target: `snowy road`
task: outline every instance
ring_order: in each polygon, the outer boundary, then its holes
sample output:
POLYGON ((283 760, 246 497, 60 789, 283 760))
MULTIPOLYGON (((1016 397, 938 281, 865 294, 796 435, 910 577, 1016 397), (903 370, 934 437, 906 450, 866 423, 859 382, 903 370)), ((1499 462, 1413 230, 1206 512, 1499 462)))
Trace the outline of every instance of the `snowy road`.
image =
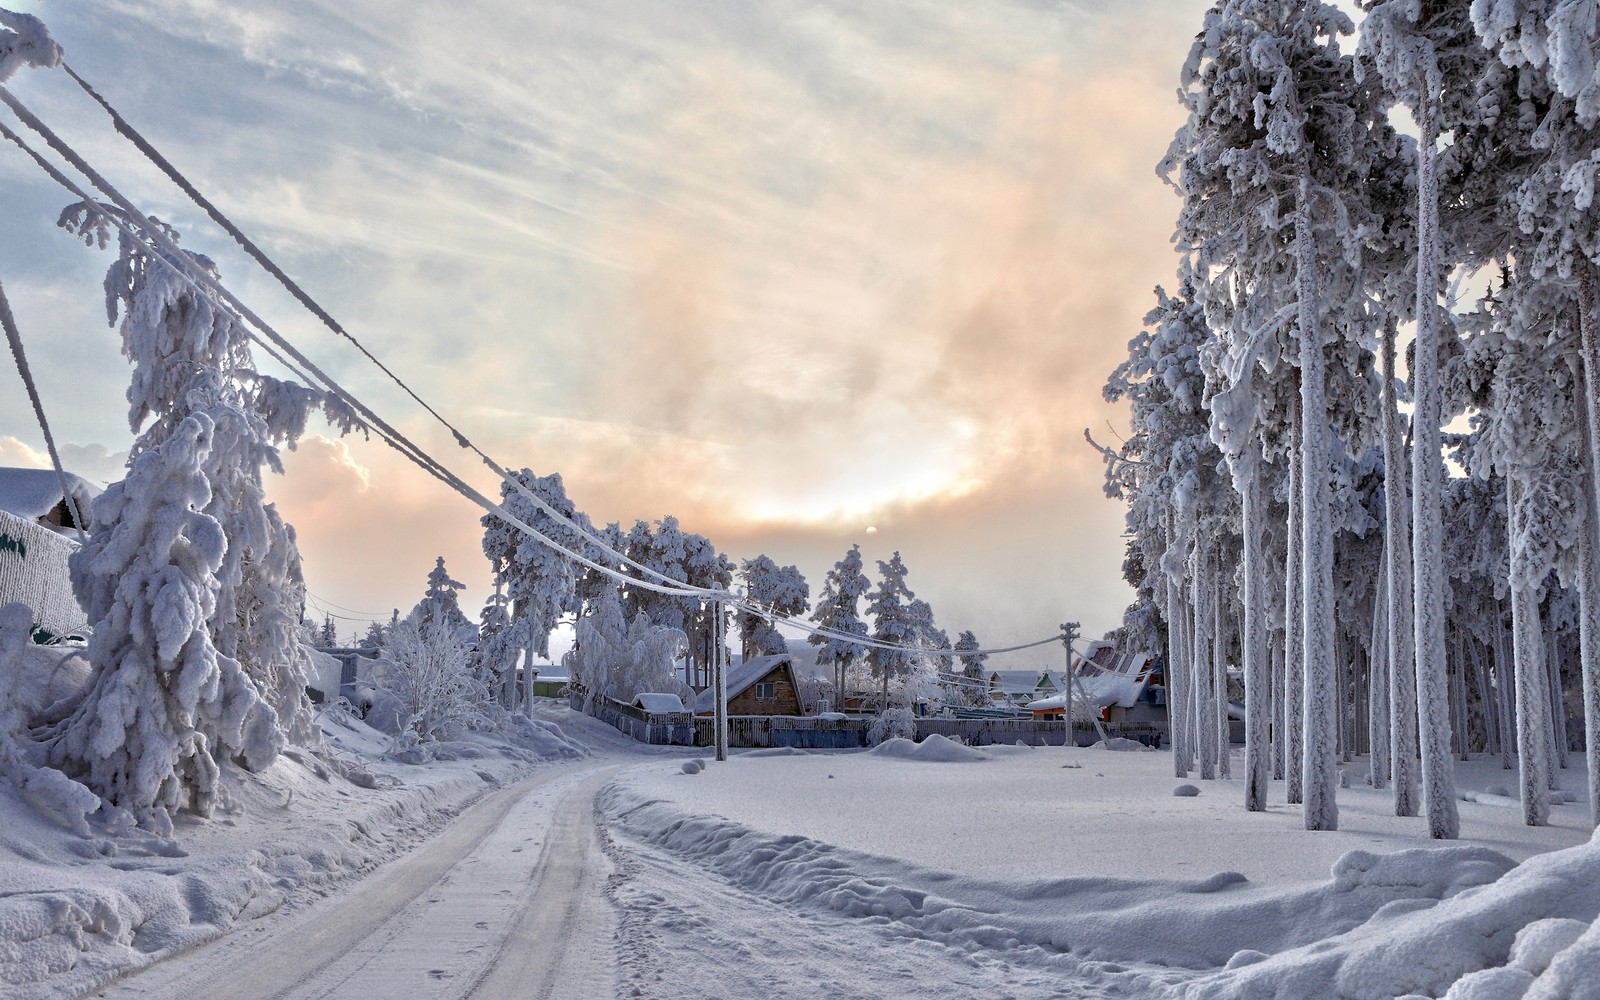
POLYGON ((325 997, 484 998, 610 997, 615 990, 611 948, 616 923, 604 892, 611 867, 594 827, 594 794, 619 767, 615 760, 548 767, 479 801, 436 838, 328 900, 256 921, 216 942, 132 976, 97 995, 107 998, 203 996, 213 1000, 313 1000, 325 997))

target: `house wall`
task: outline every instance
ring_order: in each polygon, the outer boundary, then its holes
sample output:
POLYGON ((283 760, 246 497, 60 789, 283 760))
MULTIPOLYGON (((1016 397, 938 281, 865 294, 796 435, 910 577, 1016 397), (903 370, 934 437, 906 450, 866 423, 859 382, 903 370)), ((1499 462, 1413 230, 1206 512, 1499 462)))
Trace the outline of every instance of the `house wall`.
POLYGON ((31 521, 0 510, 0 605, 16 601, 27 604, 33 611, 35 626, 58 635, 72 632, 87 626, 87 619, 72 592, 68 570, 68 555, 78 547, 71 540, 31 521))
POLYGON ((798 696, 792 681, 791 673, 786 665, 776 666, 759 680, 737 696, 729 699, 728 710, 729 715, 774 715, 797 716, 801 714, 798 696), (774 683, 775 697, 770 700, 756 699, 756 687, 763 683, 774 683))

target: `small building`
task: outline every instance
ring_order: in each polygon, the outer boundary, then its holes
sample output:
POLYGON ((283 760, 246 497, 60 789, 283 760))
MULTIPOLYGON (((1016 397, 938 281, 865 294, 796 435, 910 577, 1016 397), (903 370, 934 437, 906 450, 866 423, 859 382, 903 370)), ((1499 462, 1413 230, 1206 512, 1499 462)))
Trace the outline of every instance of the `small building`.
MULTIPOLYGON (((767 716, 798 716, 802 714, 792 657, 788 654, 777 654, 750 659, 730 669, 726 679, 729 715, 767 716)), ((697 693, 690 708, 697 715, 714 715, 716 707, 716 693, 714 686, 697 693)))
POLYGON ((660 693, 642 692, 636 695, 632 703, 633 706, 653 715, 672 714, 682 714, 688 711, 677 693, 660 693))

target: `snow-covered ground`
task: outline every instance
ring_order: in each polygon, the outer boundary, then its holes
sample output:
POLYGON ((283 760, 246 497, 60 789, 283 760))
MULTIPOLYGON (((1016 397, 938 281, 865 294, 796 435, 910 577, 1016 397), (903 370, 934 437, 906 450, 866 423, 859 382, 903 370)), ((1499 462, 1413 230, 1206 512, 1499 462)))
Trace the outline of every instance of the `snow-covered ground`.
POLYGON ((702 752, 641 746, 552 700, 516 746, 490 741, 446 746, 440 759, 407 765, 382 756, 382 738, 340 715, 324 715, 337 760, 378 788, 360 788, 303 751, 277 764, 212 822, 185 821, 173 841, 67 833, 32 817, 17 799, 0 800, 0 997, 17 998, 172 996, 599 997, 1175 997, 1600 997, 1600 848, 1590 844, 1582 801, 1556 807, 1547 828, 1523 827, 1518 810, 1487 792, 1512 780, 1495 759, 1461 764, 1461 787, 1483 794, 1462 803, 1463 841, 1429 842, 1421 820, 1399 820, 1351 764, 1338 833, 1307 833, 1279 787, 1266 814, 1244 812, 1241 781, 1198 782, 1199 796, 1176 796, 1169 753, 892 743, 866 752, 747 751, 719 765, 702 752))

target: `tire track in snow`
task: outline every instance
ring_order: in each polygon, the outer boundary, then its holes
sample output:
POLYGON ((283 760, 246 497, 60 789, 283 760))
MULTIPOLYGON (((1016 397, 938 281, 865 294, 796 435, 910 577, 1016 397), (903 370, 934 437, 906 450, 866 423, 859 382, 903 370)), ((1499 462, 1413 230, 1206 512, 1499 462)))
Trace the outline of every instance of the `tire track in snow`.
MULTIPOLYGON (((98 995, 113 1000, 136 996, 204 996, 211 1000, 284 1000, 348 995, 491 998, 527 995, 529 979, 509 980, 495 974, 494 965, 504 960, 527 975, 537 962, 544 977, 543 996, 553 996, 557 975, 585 964, 572 958, 575 928, 604 920, 603 911, 550 925, 540 904, 553 892, 562 897, 554 909, 567 918, 582 913, 583 880, 593 878, 594 858, 604 861, 592 839, 593 794, 617 765, 591 762, 550 767, 482 797, 439 835, 334 897, 293 913, 265 917, 258 926, 242 925, 220 940, 132 975, 98 995), (529 865, 514 857, 537 837, 544 841, 529 865), (430 969, 410 969, 418 960, 454 952, 430 969), (553 942, 557 961, 543 964, 553 942)), ((587 895, 604 908, 597 885, 587 895)))

